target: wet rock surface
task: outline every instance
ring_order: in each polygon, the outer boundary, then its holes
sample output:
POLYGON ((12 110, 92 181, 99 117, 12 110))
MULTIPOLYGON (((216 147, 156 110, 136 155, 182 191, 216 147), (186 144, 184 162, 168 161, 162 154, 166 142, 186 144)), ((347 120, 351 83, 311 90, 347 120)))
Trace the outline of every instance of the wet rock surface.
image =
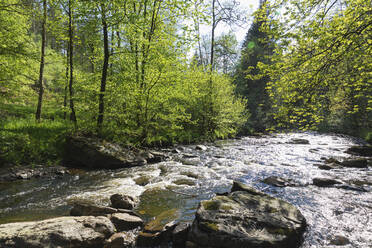
POLYGON ((249 188, 250 187, 246 186, 240 191, 235 191, 226 196, 216 196, 210 200, 202 201, 199 206, 192 226, 189 235, 189 240, 198 246, 203 247, 235 248, 236 247, 271 247, 276 248, 299 247, 306 227, 306 221, 304 217, 298 209, 292 205, 286 202, 249 188))
POLYGON ((261 181, 264 183, 277 187, 283 187, 292 186, 296 186, 296 184, 292 182, 292 180, 279 177, 274 176, 268 177, 261 181))
POLYGON ((23 166, 7 168, 0 170, 0 182, 10 182, 20 180, 27 180, 35 178, 60 178, 71 173, 70 172, 67 167, 59 166, 36 165, 30 165, 28 166, 23 166))
POLYGON ((314 178, 313 180, 313 184, 319 187, 328 187, 338 184, 342 184, 342 182, 338 180, 330 178, 314 178))
POLYGON ((367 168, 368 166, 368 161, 365 159, 349 159, 342 161, 340 164, 341 166, 355 168, 367 168))
POLYGON ((304 144, 302 145, 310 144, 309 140, 306 139, 294 138, 292 139, 289 141, 288 140, 288 144, 304 144))
POLYGON ((352 154, 360 156, 371 157, 372 157, 372 146, 368 146, 367 145, 363 146, 353 146, 347 149, 346 152, 352 154))
POLYGON ((120 209, 104 206, 102 206, 87 202, 82 202, 76 201, 71 203, 69 203, 73 206, 70 211, 70 215, 73 216, 103 216, 116 213, 122 213, 135 214, 131 211, 126 209, 120 209))
POLYGON ((170 210, 166 211, 155 217, 155 219, 147 223, 144 227, 142 231, 138 235, 136 244, 140 247, 155 247, 159 245, 164 244, 162 245, 169 243, 172 239, 172 233, 175 228, 177 224, 174 220, 176 219, 175 214, 176 210, 170 210))
POLYGON ((128 195, 120 194, 115 194, 110 197, 110 199, 112 207, 122 209, 126 209, 131 210, 136 207, 136 206, 138 203, 138 199, 128 195))
POLYGON ((116 233, 109 238, 105 243, 105 244, 104 248, 131 248, 135 247, 136 239, 136 233, 130 232, 119 232, 121 233, 116 233))
POLYGON ((0 225, 0 247, 13 248, 27 247, 38 248, 43 248, 47 247, 54 248, 60 247, 79 248, 99 248, 103 247, 105 240, 113 234, 115 228, 109 219, 105 217, 95 217, 89 216, 87 217, 63 217, 35 222, 27 222, 13 223, 0 225))
POLYGON ((127 231, 135 229, 139 227, 142 227, 144 223, 143 221, 140 217, 126 213, 116 213, 109 216, 109 217, 111 221, 115 226, 117 231, 121 232, 123 231, 127 231))

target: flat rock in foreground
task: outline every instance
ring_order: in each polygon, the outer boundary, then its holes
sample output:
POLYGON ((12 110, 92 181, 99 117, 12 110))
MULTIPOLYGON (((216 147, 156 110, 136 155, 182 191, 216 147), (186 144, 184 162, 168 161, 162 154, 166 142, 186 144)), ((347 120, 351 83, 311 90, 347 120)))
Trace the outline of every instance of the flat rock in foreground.
POLYGON ((111 236, 114 232, 115 227, 107 217, 98 217, 89 216, 85 217, 62 217, 34 222, 23 222, 6 224, 0 225, 0 247, 9 248, 18 248, 22 247, 33 248, 55 248, 59 247, 80 248, 99 248, 103 247, 105 240, 111 236))
POLYGON ((240 247, 261 248, 292 248, 299 247, 302 241, 302 235, 306 228, 306 220, 296 207, 282 200, 275 198, 243 185, 234 183, 233 190, 240 190, 231 193, 226 196, 217 196, 210 200, 202 201, 198 208, 195 219, 191 228, 188 239, 197 247, 240 248, 240 247))

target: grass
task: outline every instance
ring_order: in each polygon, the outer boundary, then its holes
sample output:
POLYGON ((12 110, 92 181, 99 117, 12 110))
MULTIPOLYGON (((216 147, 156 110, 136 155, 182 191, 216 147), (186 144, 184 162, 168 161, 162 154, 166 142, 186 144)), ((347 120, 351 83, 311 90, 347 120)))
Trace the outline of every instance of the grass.
POLYGON ((2 117, 0 121, 0 166, 6 164, 34 164, 38 163, 47 164, 56 163, 60 160, 64 138, 67 133, 71 128, 69 123, 61 119, 57 118, 53 120, 49 117, 58 116, 60 113, 44 111, 43 120, 39 123, 35 121, 32 107, 19 105, 1 104, 0 116, 2 117))

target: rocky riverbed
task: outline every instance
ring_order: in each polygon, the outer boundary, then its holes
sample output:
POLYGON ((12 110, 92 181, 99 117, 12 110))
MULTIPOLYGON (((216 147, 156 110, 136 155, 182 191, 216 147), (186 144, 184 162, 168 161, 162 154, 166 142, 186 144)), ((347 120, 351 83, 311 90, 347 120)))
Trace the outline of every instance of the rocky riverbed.
POLYGON ((169 158, 165 161, 139 167, 111 170, 70 170, 62 176, 38 178, 13 182, 0 183, 0 222, 5 223, 17 221, 35 220, 68 215, 71 208, 71 202, 83 200, 106 206, 110 205, 110 196, 117 193, 124 193, 133 197, 139 197, 139 204, 135 207, 135 211, 147 224, 160 216, 168 220, 186 224, 194 221, 196 211, 201 200, 209 200, 217 194, 223 194, 229 191, 234 179, 290 203, 300 210, 307 222, 307 227, 301 248, 316 247, 332 247, 338 245, 345 247, 369 247, 372 242, 372 186, 372 174, 369 153, 363 154, 350 147, 357 145, 364 145, 362 141, 346 136, 311 133, 293 133, 291 134, 280 134, 258 137, 247 137, 236 140, 219 141, 211 144, 183 146, 162 150, 169 158))

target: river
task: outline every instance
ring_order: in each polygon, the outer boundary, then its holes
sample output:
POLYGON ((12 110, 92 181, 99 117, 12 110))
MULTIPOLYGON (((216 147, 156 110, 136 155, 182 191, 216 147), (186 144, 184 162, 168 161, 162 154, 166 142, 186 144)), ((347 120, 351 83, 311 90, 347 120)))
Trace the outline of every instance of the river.
POLYGON ((38 220, 58 216, 68 215, 70 207, 68 203, 76 199, 83 199, 108 206, 110 196, 115 193, 124 193, 134 196, 140 196, 141 202, 137 210, 147 221, 168 209, 181 221, 192 221, 195 211, 200 200, 212 198, 215 194, 228 191, 233 180, 241 181, 274 196, 285 200, 297 206, 306 218, 308 226, 302 248, 319 247, 331 247, 328 240, 338 235, 346 237, 350 240, 350 244, 343 247, 356 247, 365 248, 372 247, 372 173, 371 166, 367 169, 349 168, 342 168, 330 170, 321 170, 315 165, 324 164, 324 158, 334 158, 341 160, 352 156, 344 152, 350 146, 363 143, 358 139, 341 135, 312 133, 301 133, 276 134, 259 137, 246 137, 239 139, 227 140, 206 144, 207 151, 199 150, 194 145, 180 146, 173 150, 164 150, 171 158, 165 162, 139 167, 118 170, 94 171, 72 170, 72 174, 57 178, 34 179, 0 184, 0 223, 30 220, 38 220), (367 192, 336 188, 321 188, 311 184, 314 177, 331 177, 347 183, 359 181, 367 192), (299 186, 279 188, 260 182, 270 176, 277 176, 293 180, 299 186), (309 144, 291 144, 287 143, 294 138, 308 139, 309 144))

